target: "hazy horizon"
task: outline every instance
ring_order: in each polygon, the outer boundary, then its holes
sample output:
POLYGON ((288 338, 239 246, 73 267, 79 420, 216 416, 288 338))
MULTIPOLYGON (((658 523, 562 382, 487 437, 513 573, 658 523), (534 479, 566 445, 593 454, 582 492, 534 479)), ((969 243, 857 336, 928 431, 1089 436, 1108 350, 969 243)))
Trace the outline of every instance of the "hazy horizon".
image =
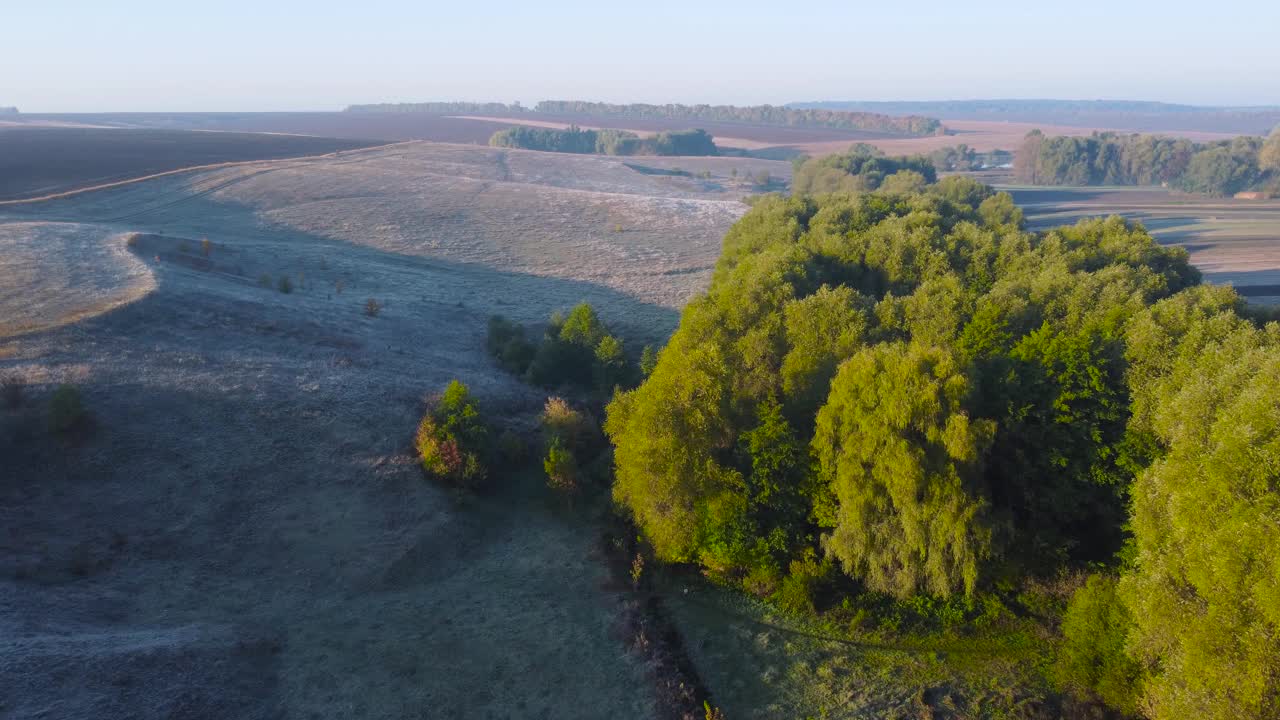
POLYGON ((234 0, 209 8, 180 7, 154 0, 134 0, 103 6, 78 0, 55 7, 21 4, 7 11, 11 32, 0 54, 0 103, 29 113, 336 110, 357 103, 457 100, 535 102, 544 98, 751 105, 823 100, 908 101, 975 99, 1112 99, 1220 106, 1280 106, 1280 77, 1263 69, 1280 67, 1280 47, 1269 35, 1280 22, 1280 5, 1249 2, 1213 16, 1144 1, 1130 6, 1086 0, 1064 10, 1004 1, 964 8, 929 0, 906 9, 811 3, 803 15, 762 2, 682 4, 661 0, 642 6, 495 3, 484 8, 381 0, 359 3, 252 3, 234 0), (1086 32, 1058 33, 1068 21, 1084 25, 1086 32))

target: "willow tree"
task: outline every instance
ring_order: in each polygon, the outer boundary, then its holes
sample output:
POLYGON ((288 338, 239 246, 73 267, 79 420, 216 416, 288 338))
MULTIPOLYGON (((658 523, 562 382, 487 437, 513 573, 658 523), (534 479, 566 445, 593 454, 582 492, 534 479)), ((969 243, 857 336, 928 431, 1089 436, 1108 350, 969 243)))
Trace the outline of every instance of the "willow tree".
POLYGON ((1280 717, 1280 552, 1280 407, 1280 326, 1257 327, 1234 312, 1229 289, 1183 294, 1154 307, 1131 331, 1140 413, 1134 417, 1156 440, 1160 455, 1134 483, 1132 524, 1136 552, 1132 569, 1121 578, 1121 591, 1134 619, 1130 649, 1152 669, 1143 694, 1142 709, 1154 720, 1193 717, 1215 720, 1280 717))
POLYGON ((985 504, 980 486, 982 458, 996 428, 991 420, 971 420, 963 408, 969 386, 954 357, 940 349, 894 343, 866 348, 840 367, 827 402, 818 415, 813 447, 821 468, 820 477, 833 488, 838 503, 826 547, 852 575, 863 578, 870 588, 902 596, 923 592, 947 594, 960 587, 972 593, 978 579, 980 562, 990 553, 991 533, 983 519, 985 504))

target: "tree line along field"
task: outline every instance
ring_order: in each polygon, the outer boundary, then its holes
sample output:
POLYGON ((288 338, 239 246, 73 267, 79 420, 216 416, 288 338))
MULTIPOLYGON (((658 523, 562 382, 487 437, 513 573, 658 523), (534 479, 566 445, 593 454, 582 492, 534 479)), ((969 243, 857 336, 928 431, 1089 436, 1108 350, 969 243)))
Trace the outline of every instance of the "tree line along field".
POLYGON ((372 146, 380 142, 274 134, 121 129, 0 127, 0 200, 12 200, 39 196, 201 165, 319 155, 372 146))

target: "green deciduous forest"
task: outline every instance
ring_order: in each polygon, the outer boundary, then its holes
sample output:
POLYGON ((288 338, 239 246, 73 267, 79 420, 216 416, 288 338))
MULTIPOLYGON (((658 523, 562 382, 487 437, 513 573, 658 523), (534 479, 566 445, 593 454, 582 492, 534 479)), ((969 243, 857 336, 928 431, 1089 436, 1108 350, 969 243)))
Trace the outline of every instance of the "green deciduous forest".
POLYGON ((896 185, 899 189, 920 190, 936 179, 935 166, 929 158, 921 155, 909 157, 888 157, 872 146, 865 144, 855 144, 845 153, 811 158, 803 155, 793 159, 792 190, 798 194, 870 191, 880 189, 884 185, 888 191, 896 185))
POLYGON ((660 132, 648 137, 642 137, 626 131, 610 129, 586 130, 573 126, 563 130, 520 126, 496 132, 490 139, 490 146, 557 152, 618 155, 713 156, 719 153, 710 134, 700 129, 670 132, 660 132))
POLYGON ((677 330, 636 389, 617 393, 607 409, 606 431, 615 446, 614 501, 631 517, 657 559, 696 567, 713 580, 800 614, 897 601, 975 617, 994 604, 1018 613, 1018 587, 1054 578, 1081 577, 1069 606, 1047 624, 1056 633, 1047 680, 1062 691, 1156 720, 1280 717, 1280 386, 1280 325, 1262 322, 1229 288, 1205 286, 1182 249, 1160 247, 1142 226, 1112 216, 1039 232, 1028 231, 1012 198, 966 177, 935 178, 924 158, 888 158, 857 147, 848 154, 798 163, 794 197, 765 196, 729 231, 709 289, 687 304, 677 330))
POLYGON ((1026 138, 1016 154, 1015 167, 1019 180, 1042 185, 1167 185, 1186 191, 1223 197, 1252 190, 1280 194, 1280 132, 1274 132, 1267 138, 1242 136, 1233 139, 1200 144, 1185 139, 1151 135, 1100 133, 1087 137, 1048 137, 1034 130, 1026 138))

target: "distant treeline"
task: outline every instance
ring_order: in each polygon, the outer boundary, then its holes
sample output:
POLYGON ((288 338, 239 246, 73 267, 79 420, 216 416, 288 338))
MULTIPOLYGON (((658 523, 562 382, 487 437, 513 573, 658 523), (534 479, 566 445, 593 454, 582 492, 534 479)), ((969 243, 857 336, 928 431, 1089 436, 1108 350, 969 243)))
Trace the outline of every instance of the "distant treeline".
POLYGON ((1226 197, 1242 191, 1280 192, 1280 131, 1273 132, 1269 138, 1241 136, 1233 139, 1201 144, 1184 139, 1150 135, 1098 133, 1088 137, 1048 137, 1037 130, 1028 134, 1016 155, 1015 167, 1018 180, 1041 185, 1166 185, 1190 192, 1226 197))
MULTIPOLYGON (((681 121, 728 122, 799 127, 816 127, 867 131, 901 135, 932 135, 945 133, 946 129, 938 119, 918 116, 893 117, 885 114, 821 109, 796 109, 771 105, 751 106, 655 104, 617 104, 581 101, 541 101, 533 108, 533 112, 548 114, 579 114, 603 117, 675 120, 681 121)), ((526 113, 528 109, 519 104, 451 102, 429 102, 425 103, 393 103, 353 105, 347 107, 346 112, 401 112, 489 114, 526 113)))
POLYGON ((503 103, 451 102, 424 102, 420 103, 386 103, 349 105, 344 112, 371 112, 457 114, 504 114, 526 112, 527 110, 518 101, 510 105, 503 103))
POLYGON ((496 132, 490 139, 490 146, 568 153, 617 155, 657 155, 710 156, 719 154, 710 134, 700 129, 660 133, 647 137, 642 137, 630 132, 612 129, 590 130, 572 126, 564 130, 519 126, 496 132))
POLYGON ((946 130, 937 119, 917 116, 895 117, 873 113, 837 111, 817 109, 801 110, 769 105, 754 106, 654 104, 618 104, 577 101, 541 101, 535 107, 536 112, 564 114, 585 114, 608 117, 728 122, 805 127, 819 127, 870 131, 908 135, 922 135, 941 134, 946 130))
POLYGON ((19 112, 18 107, 8 106, 0 107, 0 114, 18 114, 19 112))
POLYGON ((1107 100, 1007 99, 981 99, 975 100, 927 101, 818 101, 789 103, 788 107, 807 109, 811 108, 892 113, 919 113, 938 114, 947 116, 977 112, 990 113, 1015 113, 1027 111, 1082 112, 1114 112, 1156 114, 1171 114, 1175 113, 1198 114, 1227 112, 1259 112, 1280 109, 1268 106, 1250 107, 1202 106, 1146 101, 1107 100))

